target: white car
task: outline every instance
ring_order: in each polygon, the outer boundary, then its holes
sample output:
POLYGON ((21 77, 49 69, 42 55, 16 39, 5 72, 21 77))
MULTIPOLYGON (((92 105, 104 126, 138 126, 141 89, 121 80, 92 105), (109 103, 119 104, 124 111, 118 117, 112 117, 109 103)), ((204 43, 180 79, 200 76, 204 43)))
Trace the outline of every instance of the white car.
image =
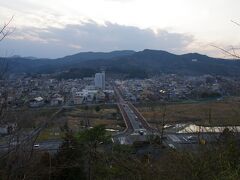
POLYGON ((138 132, 140 135, 145 135, 146 134, 146 130, 144 129, 139 129, 138 132))
POLYGON ((40 146, 39 144, 34 144, 35 149, 36 148, 40 146))

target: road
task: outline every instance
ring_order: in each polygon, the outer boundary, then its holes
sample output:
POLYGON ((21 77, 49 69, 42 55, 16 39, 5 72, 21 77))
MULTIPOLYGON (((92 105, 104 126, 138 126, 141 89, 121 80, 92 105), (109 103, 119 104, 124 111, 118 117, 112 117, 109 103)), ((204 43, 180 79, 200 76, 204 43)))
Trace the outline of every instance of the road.
MULTIPOLYGON (((1 156, 0 154, 0 159, 7 156, 17 148, 20 149, 27 149, 31 150, 33 144, 36 140, 39 135, 49 124, 64 108, 61 108, 51 116, 49 120, 45 121, 42 125, 38 127, 26 135, 22 136, 24 137, 19 137, 18 140, 14 140, 8 144, 9 143, 0 144, 0 150, 1 156)), ((50 146, 54 146, 56 144, 52 145, 54 144, 50 145, 50 146)), ((46 147, 48 147, 47 145, 46 147)))
MULTIPOLYGON (((35 151, 48 151, 50 153, 56 153, 61 145, 62 144, 62 140, 46 140, 48 141, 37 142, 34 144, 33 149, 35 151)), ((16 147, 16 143, 12 143, 8 145, 6 144, 4 144, 0 145, 0 153, 4 154, 5 152, 9 152, 9 149, 15 148, 16 147)), ((30 151, 32 150, 30 149, 29 149, 30 151)))
MULTIPOLYGON (((119 142, 121 144, 131 144, 135 141, 146 141, 148 137, 148 135, 153 134, 157 134, 157 130, 150 127, 146 120, 138 110, 132 103, 124 101, 121 91, 116 85, 114 89, 117 99, 117 103, 126 125, 126 128, 124 132, 117 135, 113 138, 114 140, 119 142)), ((177 129, 175 129, 171 132, 165 132, 164 136, 163 137, 163 143, 167 146, 171 148, 180 150, 189 149, 193 150, 198 149, 199 145, 199 140, 201 140, 201 142, 211 143, 216 142, 220 134, 218 133, 177 133, 173 131, 177 129)))
POLYGON ((35 143, 34 148, 34 150, 39 151, 47 151, 51 153, 55 153, 57 152, 59 148, 62 144, 63 141, 61 140, 46 140, 48 141, 44 141, 37 143, 35 143))
MULTIPOLYGON (((140 142, 148 141, 148 135, 156 134, 157 130, 150 127, 146 120, 134 105, 130 102, 124 100, 120 89, 116 86, 114 86, 115 96, 116 94, 117 104, 119 109, 121 113, 126 125, 126 129, 124 131, 113 136, 112 140, 121 144, 132 144, 137 141, 140 142)), ((199 140, 198 133, 177 133, 173 132, 177 129, 175 129, 171 132, 165 132, 163 141, 165 145, 175 149, 183 150, 184 149, 197 149, 199 146, 199 140)), ((22 138, 18 142, 12 142, 12 145, 0 144, 0 152, 8 152, 13 150, 18 144, 22 146, 31 145, 31 142, 34 142, 35 137, 37 137, 41 131, 45 129, 48 125, 49 121, 46 121, 42 126, 36 129, 31 132, 26 136, 22 138)), ((43 150, 51 152, 56 152, 59 148, 62 143, 62 140, 54 140, 50 141, 46 141, 38 143, 35 143, 34 150, 39 151, 43 150)), ((199 138, 206 140, 206 142, 215 142, 220 133, 201 133, 199 138)), ((56 115, 65 108, 62 108, 54 114, 50 119, 50 121, 53 120, 56 115)))
POLYGON ((147 140, 147 136, 153 133, 154 131, 149 125, 142 115, 141 114, 134 106, 134 105, 129 102, 126 102, 122 97, 122 96, 121 92, 118 87, 115 86, 114 89, 117 100, 117 104, 120 111, 125 122, 126 126, 126 127, 125 131, 114 136, 114 140, 119 142, 121 144, 131 144, 135 141, 145 141, 147 140))

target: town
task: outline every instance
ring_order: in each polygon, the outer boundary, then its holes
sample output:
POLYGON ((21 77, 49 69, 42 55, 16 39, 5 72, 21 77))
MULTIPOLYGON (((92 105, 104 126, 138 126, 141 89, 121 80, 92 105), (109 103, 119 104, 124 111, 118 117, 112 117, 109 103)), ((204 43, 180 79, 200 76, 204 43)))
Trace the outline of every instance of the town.
MULTIPOLYGON (((208 147, 212 146, 219 141, 223 139, 222 134, 229 131, 237 133, 236 139, 240 138, 239 133, 240 127, 234 122, 230 125, 228 120, 224 125, 224 118, 221 114, 222 121, 220 122, 218 117, 213 118, 211 109, 207 109, 207 119, 203 118, 196 113, 189 115, 189 111, 206 111, 205 107, 212 103, 217 107, 221 105, 221 111, 224 112, 229 103, 227 99, 239 96, 240 83, 237 78, 229 78, 225 77, 208 75, 198 76, 178 76, 174 74, 157 76, 145 79, 113 79, 106 74, 105 70, 95 74, 91 77, 85 77, 81 79, 72 79, 60 80, 52 78, 50 75, 40 75, 36 77, 19 76, 15 79, 11 79, 7 84, 1 80, 2 85, 1 92, 3 96, 1 102, 8 107, 8 112, 14 113, 18 118, 12 118, 12 120, 0 126, 0 153, 3 157, 7 153, 14 151, 17 146, 25 148, 32 144, 34 152, 42 151, 47 152, 53 155, 58 153, 61 149, 64 142, 63 135, 70 130, 71 132, 75 133, 93 130, 98 127, 96 124, 104 125, 104 130, 110 134, 112 143, 116 145, 135 147, 134 154, 140 156, 145 155, 150 153, 156 160, 165 148, 180 151, 195 152, 204 145, 208 147), (184 118, 182 121, 179 114, 175 122, 173 115, 170 115, 176 111, 181 111, 184 118), (22 117, 16 113, 21 109, 21 114, 29 114, 22 117), (160 114, 156 114, 155 108, 159 108, 160 114), (154 143, 161 145, 155 147, 154 143), (183 111, 182 105, 186 106, 183 111), (43 112, 37 115, 36 112, 43 112), (149 113, 154 115, 149 117, 149 113), (167 111, 167 109, 175 108, 167 111)), ((230 117, 231 112, 228 110, 226 114, 230 117)))
POLYGON ((209 1, 199 0, 168 0, 73 0, 69 1, 61 0, 1 0, 0 6, 0 180, 240 180, 240 40, 240 13, 239 9, 240 1, 214 0, 209 1))
MULTIPOLYGON (((33 76, 20 75, 11 78, 6 85, 4 81, 1 81, 2 85, 0 91, 3 96, 1 102, 7 104, 9 110, 15 110, 23 108, 31 109, 54 108, 73 108, 79 106, 85 107, 86 106, 106 105, 115 106, 118 102, 119 98, 116 93, 116 87, 121 91, 121 95, 125 101, 127 101, 137 105, 148 103, 154 103, 185 102, 190 100, 201 101, 215 100, 220 101, 226 98, 234 96, 239 96, 240 88, 240 82, 238 78, 234 78, 210 75, 196 76, 178 76, 174 74, 157 76, 145 79, 113 79, 107 75, 106 71, 94 74, 92 77, 85 77, 81 79, 63 79, 61 80, 52 78, 52 76, 44 74, 32 77, 33 76)), ((13 122, 5 124, 1 124, 0 132, 3 137, 17 129, 18 123, 13 120, 13 122)), ((125 108, 118 107, 120 110, 125 108)), ((120 113, 124 116, 123 112, 120 113)))
MULTIPOLYGON (((115 80, 107 76, 105 84, 105 72, 101 73, 97 73, 94 77, 86 77, 82 79, 74 79, 60 80, 54 79, 49 75, 40 75, 36 77, 29 77, 22 75, 9 81, 7 85, 7 93, 8 91, 7 102, 11 108, 16 108, 26 106, 33 108, 47 106, 45 107, 58 106, 71 106, 85 104, 110 103, 115 103, 115 100, 113 86, 113 82, 120 86, 126 100, 141 103, 139 102, 172 101, 178 101, 190 99, 219 98, 231 96, 238 96, 240 91, 240 79, 234 78, 208 75, 198 76, 178 76, 173 74, 154 77, 146 79, 139 79, 115 80)), ((0 94, 3 94, 6 90, 6 86, 1 85, 0 94)), ((2 84, 5 82, 1 81, 0 83, 2 84)))

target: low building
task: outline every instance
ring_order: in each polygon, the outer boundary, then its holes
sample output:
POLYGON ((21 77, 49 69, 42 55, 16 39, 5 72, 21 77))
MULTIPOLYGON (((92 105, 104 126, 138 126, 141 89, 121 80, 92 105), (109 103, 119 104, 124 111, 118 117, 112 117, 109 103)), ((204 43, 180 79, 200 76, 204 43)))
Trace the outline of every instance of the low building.
POLYGON ((76 105, 83 104, 85 99, 85 95, 86 96, 84 92, 76 92, 73 96, 73 101, 74 105, 76 105))
POLYGON ((98 91, 96 95, 96 102, 104 102, 105 101, 105 97, 106 97, 104 92, 100 91, 98 91))
POLYGON ((59 94, 54 94, 51 98, 50 102, 51 106, 59 106, 64 104, 64 98, 59 94))
POLYGON ((29 101, 29 106, 33 108, 36 107, 40 107, 44 105, 44 101, 42 97, 39 97, 35 98, 29 101))

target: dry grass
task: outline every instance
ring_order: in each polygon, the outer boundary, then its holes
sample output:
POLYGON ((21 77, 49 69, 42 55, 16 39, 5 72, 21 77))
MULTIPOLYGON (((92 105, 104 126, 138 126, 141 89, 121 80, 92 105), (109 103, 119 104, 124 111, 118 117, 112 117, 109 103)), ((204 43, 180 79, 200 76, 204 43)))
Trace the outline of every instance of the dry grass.
POLYGON ((96 112, 94 108, 90 108, 87 110, 85 110, 81 108, 77 108, 73 110, 66 113, 65 114, 66 117, 68 121, 68 127, 74 131, 78 131, 87 124, 92 127, 96 126, 97 125, 106 125, 106 128, 109 128, 118 130, 122 130, 124 128, 122 127, 121 126, 121 118, 116 108, 104 108, 106 109, 100 108, 102 109, 98 112, 96 112), (118 114, 115 116, 113 116, 113 114, 118 114))
POLYGON ((57 128, 49 128, 44 130, 43 130, 38 137, 37 140, 38 141, 54 140, 60 139, 64 136, 63 132, 62 132, 57 128))
MULTIPOLYGON (((178 123, 193 122, 197 124, 204 125, 240 125, 240 101, 231 99, 231 100, 210 102, 206 102, 186 104, 168 104, 166 108, 166 123, 178 123)), ((163 107, 159 105, 152 107, 140 107, 139 109, 142 113, 145 118, 149 121, 149 123, 155 124, 159 122, 162 118, 163 107)))

